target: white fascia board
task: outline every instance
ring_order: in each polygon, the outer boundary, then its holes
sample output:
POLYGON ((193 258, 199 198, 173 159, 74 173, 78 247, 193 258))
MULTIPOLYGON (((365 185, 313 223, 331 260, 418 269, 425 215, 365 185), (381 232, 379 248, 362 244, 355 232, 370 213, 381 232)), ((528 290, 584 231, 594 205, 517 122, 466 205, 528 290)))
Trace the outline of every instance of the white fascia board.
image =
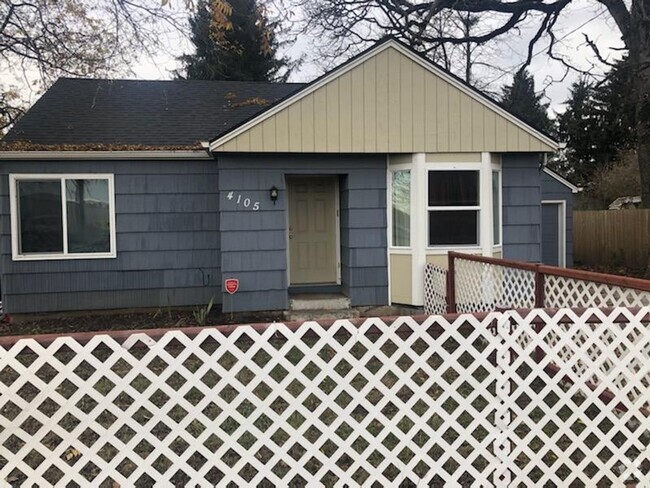
POLYGON ((574 194, 582 191, 582 188, 578 187, 550 169, 545 167, 544 171, 547 175, 551 177, 563 185, 569 188, 574 194))
POLYGON ((212 156, 205 150, 171 151, 142 150, 144 151, 0 151, 0 160, 172 160, 179 159, 183 160, 194 159, 212 159, 212 156))
POLYGON ((226 143, 267 119, 330 82, 348 72, 386 49, 393 48, 400 52, 425 69, 449 83, 471 98, 484 105, 539 140, 551 147, 556 151, 560 149, 561 144, 538 131, 487 98, 481 95, 451 75, 427 61, 392 39, 375 47, 340 69, 335 69, 323 78, 301 90, 275 106, 263 112, 246 123, 210 143, 210 150, 213 151, 218 147, 226 143))

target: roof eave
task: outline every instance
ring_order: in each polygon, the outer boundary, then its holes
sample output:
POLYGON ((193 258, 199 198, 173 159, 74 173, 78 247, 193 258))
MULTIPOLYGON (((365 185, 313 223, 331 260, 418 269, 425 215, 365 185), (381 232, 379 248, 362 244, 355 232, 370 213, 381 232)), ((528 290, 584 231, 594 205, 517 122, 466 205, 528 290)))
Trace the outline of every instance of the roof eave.
POLYGON ((0 151, 0 160, 86 160, 90 159, 97 160, 170 160, 207 159, 213 159, 208 151, 204 150, 141 150, 121 151, 117 150, 113 151, 88 150, 84 151, 80 150, 60 151, 0 151))

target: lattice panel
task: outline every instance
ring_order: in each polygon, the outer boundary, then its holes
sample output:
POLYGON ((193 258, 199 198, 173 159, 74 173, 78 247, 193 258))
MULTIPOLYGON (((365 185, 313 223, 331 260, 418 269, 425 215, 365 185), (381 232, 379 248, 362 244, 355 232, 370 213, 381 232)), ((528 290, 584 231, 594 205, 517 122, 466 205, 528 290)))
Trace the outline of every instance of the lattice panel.
POLYGON ((511 320, 500 320, 500 336, 507 348, 500 351, 497 364, 504 369, 504 380, 498 384, 508 405, 507 437, 495 447, 507 458, 505 476, 512 486, 650 486, 650 428, 648 404, 650 397, 650 326, 641 319, 650 312, 650 307, 635 315, 624 308, 608 315, 594 308, 581 316, 564 309, 551 318, 541 309, 523 317, 511 311, 506 314, 511 320), (531 324, 538 317, 546 325, 538 336, 531 324), (537 347, 542 349, 543 359, 539 364, 535 360, 537 347), (622 324, 613 322, 620 313, 627 317, 622 324), (594 324, 587 321, 594 316, 600 319, 594 324))
POLYGON ((552 275, 544 275, 545 307, 554 308, 623 307, 637 307, 650 306, 650 292, 646 292, 607 284, 552 275))
POLYGON ((424 284, 425 288, 424 306, 424 310, 426 314, 438 315, 446 313, 447 309, 447 302, 446 298, 447 292, 447 270, 429 263, 425 264, 425 280, 424 284))
POLYGON ((468 315, 450 323, 441 317, 429 317, 422 325, 407 317, 388 323, 370 318, 358 327, 343 319, 326 328, 314 322, 306 322, 295 332, 281 324, 273 324, 261 332, 243 325, 227 336, 214 329, 205 329, 193 338, 180 331, 169 332, 156 339, 137 333, 121 344, 107 335, 98 335, 85 345, 63 336, 45 348, 33 339, 21 340, 8 350, 0 349, 0 480, 27 486, 228 486, 293 486, 396 485, 407 482, 425 486, 492 485, 498 464, 494 453, 497 370, 493 366, 495 313, 482 321, 468 315))
POLYGON ((463 313, 488 312, 501 308, 530 308, 534 307, 535 287, 535 273, 531 271, 456 258, 455 263, 456 311, 463 313))

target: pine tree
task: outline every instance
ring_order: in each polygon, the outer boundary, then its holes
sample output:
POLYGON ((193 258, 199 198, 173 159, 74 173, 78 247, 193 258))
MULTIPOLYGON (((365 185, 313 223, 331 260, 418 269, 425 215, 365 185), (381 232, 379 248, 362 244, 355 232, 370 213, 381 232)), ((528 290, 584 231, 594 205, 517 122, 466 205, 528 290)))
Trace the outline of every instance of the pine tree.
POLYGON ((571 85, 569 97, 566 101, 567 107, 565 112, 558 116, 558 125, 559 139, 567 144, 564 166, 574 182, 587 186, 596 173, 618 161, 622 152, 633 148, 635 143, 634 118, 634 108, 629 96, 632 84, 625 60, 614 66, 603 83, 597 84, 581 79, 571 85))
POLYGON ((552 123, 547 115, 548 105, 541 102, 543 95, 535 93, 534 79, 525 69, 515 74, 512 84, 504 87, 502 91, 502 98, 501 102, 504 107, 531 125, 546 132, 551 132, 553 127, 552 123))
POLYGON ((254 0, 199 0, 195 14, 190 18, 191 40, 195 47, 195 53, 179 57, 185 67, 176 75, 182 78, 212 80, 265 81, 285 81, 291 70, 291 65, 288 59, 278 57, 277 51, 280 45, 275 34, 277 24, 269 21, 263 8, 254 0))

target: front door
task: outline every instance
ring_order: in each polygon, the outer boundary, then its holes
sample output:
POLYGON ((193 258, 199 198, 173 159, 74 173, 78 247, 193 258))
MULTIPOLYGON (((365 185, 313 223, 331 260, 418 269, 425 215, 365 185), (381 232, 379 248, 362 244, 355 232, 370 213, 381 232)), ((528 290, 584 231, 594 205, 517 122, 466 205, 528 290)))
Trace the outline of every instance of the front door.
POLYGON ((337 283, 337 198, 335 177, 291 177, 287 179, 289 202, 289 274, 291 285, 326 283, 337 283))

